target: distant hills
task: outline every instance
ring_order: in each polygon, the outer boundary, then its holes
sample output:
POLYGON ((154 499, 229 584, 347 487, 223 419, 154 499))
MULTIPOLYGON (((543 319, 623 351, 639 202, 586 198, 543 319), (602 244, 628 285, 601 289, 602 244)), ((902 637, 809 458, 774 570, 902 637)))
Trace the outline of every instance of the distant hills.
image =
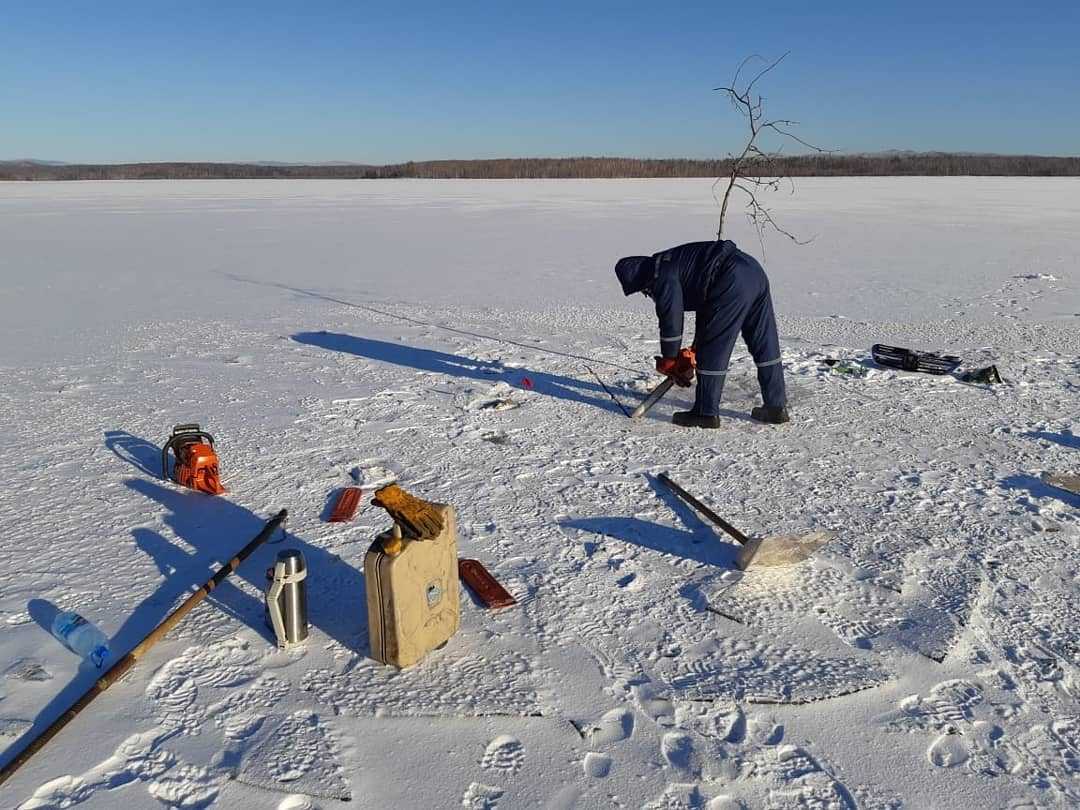
MULTIPOLYGON (((51 180, 170 179, 382 179, 413 178, 446 179, 551 179, 719 177, 728 174, 731 164, 728 160, 646 159, 612 157, 571 157, 420 161, 386 165, 370 165, 350 163, 330 164, 165 162, 113 164, 73 164, 36 160, 0 161, 0 180, 20 181, 51 180)), ((777 158, 775 164, 786 176, 821 176, 1080 176, 1080 157, 1070 157, 893 151, 868 154, 844 154, 830 153, 777 158)))

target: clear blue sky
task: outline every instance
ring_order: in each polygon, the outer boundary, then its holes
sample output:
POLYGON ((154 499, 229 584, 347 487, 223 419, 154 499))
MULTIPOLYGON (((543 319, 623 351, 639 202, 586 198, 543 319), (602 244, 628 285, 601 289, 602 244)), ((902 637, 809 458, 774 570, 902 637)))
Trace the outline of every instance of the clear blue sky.
POLYGON ((620 2, 296 2, 50 2, 46 0, 12 0, 0 9, 0 159, 28 157, 68 161, 241 160, 393 162, 408 159, 578 155, 716 157, 735 147, 740 134, 735 114, 711 88, 726 82, 746 54, 791 55, 763 86, 770 112, 800 121, 804 138, 848 152, 902 148, 1080 155, 1080 2, 842 2, 838 3, 620 2))

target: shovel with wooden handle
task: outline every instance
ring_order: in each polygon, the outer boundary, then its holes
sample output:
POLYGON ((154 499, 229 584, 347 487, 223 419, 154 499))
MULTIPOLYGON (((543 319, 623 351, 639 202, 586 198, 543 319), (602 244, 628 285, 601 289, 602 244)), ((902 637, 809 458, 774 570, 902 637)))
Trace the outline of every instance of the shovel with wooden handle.
POLYGON ((736 557, 736 566, 744 571, 751 565, 758 567, 792 565, 806 560, 818 549, 833 539, 825 532, 816 532, 805 535, 776 535, 763 538, 749 538, 723 519, 662 472, 657 478, 677 496, 742 545, 736 557))

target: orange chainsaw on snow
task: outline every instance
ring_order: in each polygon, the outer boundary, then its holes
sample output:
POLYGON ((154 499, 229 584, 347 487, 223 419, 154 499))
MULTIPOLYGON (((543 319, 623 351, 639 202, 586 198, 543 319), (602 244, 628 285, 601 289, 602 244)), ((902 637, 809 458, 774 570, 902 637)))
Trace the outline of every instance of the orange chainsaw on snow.
POLYGON ((212 435, 202 430, 197 423, 175 425, 171 436, 162 449, 162 477, 174 481, 182 486, 213 495, 224 493, 225 489, 220 483, 219 462, 218 457, 214 449, 214 439, 212 435), (169 473, 169 460, 170 450, 174 458, 172 474, 169 473))

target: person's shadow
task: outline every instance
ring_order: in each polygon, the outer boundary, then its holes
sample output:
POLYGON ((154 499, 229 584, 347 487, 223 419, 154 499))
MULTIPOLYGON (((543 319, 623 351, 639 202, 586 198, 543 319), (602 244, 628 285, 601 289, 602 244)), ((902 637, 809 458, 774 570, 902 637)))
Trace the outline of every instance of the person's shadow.
MULTIPOLYGON (((291 338, 299 343, 432 373, 518 385, 523 377, 528 377, 537 393, 585 404, 616 413, 623 413, 600 384, 549 373, 508 367, 497 361, 478 360, 449 353, 345 334, 321 331, 296 333, 291 338)), ((641 395, 621 389, 616 393, 634 403, 641 395)))
POLYGON ((738 544, 719 535, 692 509, 675 496, 653 476, 647 476, 648 483, 658 498, 674 512, 686 528, 682 530, 631 517, 602 517, 580 518, 560 521, 560 527, 581 530, 639 545, 669 555, 681 557, 711 566, 734 569, 738 544))

